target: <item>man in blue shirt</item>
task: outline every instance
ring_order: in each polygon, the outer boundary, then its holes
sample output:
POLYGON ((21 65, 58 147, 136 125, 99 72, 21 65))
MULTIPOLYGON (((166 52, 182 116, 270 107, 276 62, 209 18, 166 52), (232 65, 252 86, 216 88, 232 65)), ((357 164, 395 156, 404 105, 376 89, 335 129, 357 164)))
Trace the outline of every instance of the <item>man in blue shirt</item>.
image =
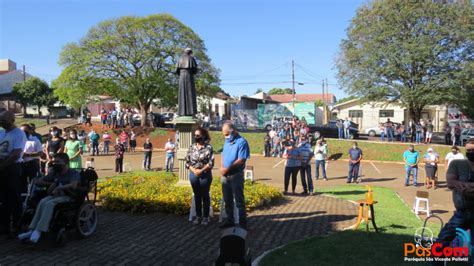
POLYGON ((221 228, 232 227, 235 225, 234 214, 234 198, 235 200, 235 204, 238 209, 239 217, 239 226, 245 229, 246 227, 246 211, 244 195, 244 173, 246 160, 250 158, 250 153, 247 141, 239 135, 234 125, 230 122, 225 122, 222 127, 222 132, 225 138, 225 142, 223 148, 221 166, 220 170, 222 175, 221 180, 223 194, 225 205, 225 210, 227 215, 227 219, 221 226, 221 228))
POLYGON ((405 186, 409 186, 409 178, 411 174, 411 173, 413 169, 413 186, 417 187, 417 175, 418 171, 419 153, 415 150, 414 145, 410 145, 408 150, 403 153, 403 159, 405 163, 406 176, 405 179, 405 186))
POLYGON ((302 195, 307 195, 308 193, 313 196, 313 190, 314 190, 311 173, 311 160, 314 155, 313 150, 312 152, 311 144, 307 142, 307 140, 306 136, 302 136, 299 148, 299 152, 301 157, 301 160, 300 173, 303 190, 302 195))
POLYGON ((352 148, 348 151, 349 161, 349 172, 348 176, 347 183, 355 182, 359 183, 360 182, 360 178, 358 178, 358 175, 360 166, 360 162, 362 159, 363 154, 361 149, 358 146, 357 142, 354 142, 352 148))

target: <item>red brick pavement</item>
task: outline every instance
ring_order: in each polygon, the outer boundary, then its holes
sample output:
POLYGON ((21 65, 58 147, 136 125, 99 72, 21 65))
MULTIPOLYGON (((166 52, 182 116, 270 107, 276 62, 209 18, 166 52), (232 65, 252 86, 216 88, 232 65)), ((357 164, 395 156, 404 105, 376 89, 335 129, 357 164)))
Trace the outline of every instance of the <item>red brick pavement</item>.
MULTIPOLYGON (((125 213, 115 213, 100 211, 97 232, 88 239, 78 239, 72 231, 65 246, 59 247, 53 245, 51 240, 44 241, 37 246, 26 246, 21 244, 16 240, 6 240, 0 237, 0 265, 22 264, 43 265, 115 265, 119 264, 138 265, 210 265, 217 255, 220 232, 215 221, 207 227, 201 226, 191 226, 186 217, 167 214, 134 215, 125 213)), ((286 244, 289 242, 314 236, 324 235, 348 226, 354 222, 356 210, 355 205, 346 201, 324 196, 310 196, 306 197, 292 196, 284 199, 272 207, 254 211, 249 216, 249 230, 248 241, 253 259, 267 250, 286 244)))

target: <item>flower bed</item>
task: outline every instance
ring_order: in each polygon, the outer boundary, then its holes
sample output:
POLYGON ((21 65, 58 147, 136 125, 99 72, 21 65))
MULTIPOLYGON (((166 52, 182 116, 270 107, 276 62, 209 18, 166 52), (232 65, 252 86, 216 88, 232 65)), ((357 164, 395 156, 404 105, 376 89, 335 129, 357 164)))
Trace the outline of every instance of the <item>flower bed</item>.
MULTIPOLYGON (((179 214, 188 214, 191 204, 192 190, 190 186, 177 186, 178 178, 173 175, 161 172, 136 172, 130 174, 109 178, 99 183, 99 200, 104 208, 111 211, 119 211, 135 213, 142 213, 159 212, 179 214)), ((278 189, 264 184, 246 181, 244 193, 246 198, 246 202, 247 212, 259 207, 268 204, 272 201, 283 196, 278 189)), ((214 177, 211 187, 211 203, 214 210, 217 211, 222 197, 221 187, 219 178, 214 177)))

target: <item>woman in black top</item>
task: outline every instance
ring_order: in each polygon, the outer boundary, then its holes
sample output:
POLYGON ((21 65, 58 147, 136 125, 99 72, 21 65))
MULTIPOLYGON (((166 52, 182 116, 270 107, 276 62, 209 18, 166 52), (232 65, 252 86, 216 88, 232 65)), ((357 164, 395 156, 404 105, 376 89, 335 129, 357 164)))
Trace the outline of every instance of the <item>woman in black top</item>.
POLYGON ((50 131, 51 136, 46 143, 46 152, 48 162, 52 160, 53 156, 58 153, 62 153, 64 150, 64 140, 60 137, 61 133, 61 131, 56 127, 52 127, 50 131))
POLYGON ((186 167, 190 170, 189 177, 194 195, 196 210, 196 216, 193 221, 193 225, 197 225, 200 223, 205 226, 209 223, 210 197, 209 193, 212 180, 212 169, 214 165, 214 159, 213 148, 209 143, 210 139, 208 131, 203 128, 197 128, 194 133, 194 142, 189 149, 186 158, 186 167))

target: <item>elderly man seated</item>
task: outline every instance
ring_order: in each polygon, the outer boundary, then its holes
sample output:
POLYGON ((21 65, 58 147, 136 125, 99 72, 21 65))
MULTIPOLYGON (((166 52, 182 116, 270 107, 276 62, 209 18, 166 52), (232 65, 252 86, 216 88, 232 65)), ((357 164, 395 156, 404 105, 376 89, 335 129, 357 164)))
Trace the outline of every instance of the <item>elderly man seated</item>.
POLYGON ((69 158, 67 154, 63 153, 58 153, 53 157, 52 166, 53 171, 43 178, 35 181, 35 185, 45 185, 49 186, 48 193, 50 195, 42 199, 39 203, 32 221, 29 227, 30 231, 19 235, 18 238, 21 240, 29 240, 34 243, 38 242, 43 232, 48 232, 53 215, 55 206, 59 203, 71 201, 72 200, 64 191, 76 188, 80 180, 80 173, 69 168, 69 158))

